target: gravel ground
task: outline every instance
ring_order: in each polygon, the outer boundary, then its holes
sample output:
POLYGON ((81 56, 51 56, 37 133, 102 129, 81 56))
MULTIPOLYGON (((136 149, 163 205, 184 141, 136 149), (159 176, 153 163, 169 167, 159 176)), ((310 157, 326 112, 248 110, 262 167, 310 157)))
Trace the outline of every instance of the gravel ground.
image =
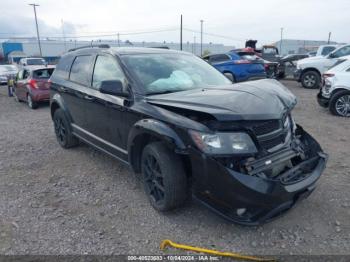
MULTIPOLYGON (((236 225, 224 220, 194 201, 183 208, 174 212, 162 214, 151 208, 139 183, 127 167, 113 159, 85 145, 69 150, 62 149, 56 141, 49 113, 49 107, 45 105, 34 111, 6 96, 6 87, 0 86, 0 254, 159 254, 163 254, 159 249, 159 243, 166 238, 179 242, 222 250, 241 252, 249 254, 279 255, 284 254, 350 254, 350 165, 349 134, 350 120, 333 116, 326 110, 318 106, 315 97, 317 90, 308 90, 301 88, 296 82, 286 81, 285 83, 298 98, 298 104, 294 112, 295 119, 320 142, 326 152, 330 154, 328 166, 314 193, 281 218, 259 227, 245 227, 236 225)), ((176 251, 167 251, 168 254, 176 251)))

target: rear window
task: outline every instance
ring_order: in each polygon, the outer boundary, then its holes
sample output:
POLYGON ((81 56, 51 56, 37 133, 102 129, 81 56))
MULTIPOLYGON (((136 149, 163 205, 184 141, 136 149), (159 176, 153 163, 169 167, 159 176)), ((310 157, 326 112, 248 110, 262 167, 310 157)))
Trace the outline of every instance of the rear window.
POLYGON ((54 70, 54 68, 48 68, 46 69, 42 69, 33 71, 33 78, 40 79, 46 79, 50 78, 50 77, 52 74, 54 70))
POLYGON ((74 57, 75 56, 67 55, 60 59, 53 73, 52 78, 55 78, 68 79, 70 70, 74 57))
POLYGON ((29 65, 45 65, 45 60, 43 59, 27 59, 26 64, 29 65))
POLYGON ((78 83, 83 85, 87 85, 90 86, 91 82, 92 75, 91 68, 92 57, 87 55, 85 56, 77 56, 75 59, 71 68, 70 75, 70 80, 78 83))

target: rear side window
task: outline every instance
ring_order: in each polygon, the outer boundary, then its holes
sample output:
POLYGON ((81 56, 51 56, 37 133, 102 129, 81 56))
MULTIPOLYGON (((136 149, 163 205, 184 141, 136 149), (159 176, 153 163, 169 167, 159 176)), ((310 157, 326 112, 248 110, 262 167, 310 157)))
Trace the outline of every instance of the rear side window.
POLYGON ((91 80, 91 67, 92 57, 90 56, 77 56, 74 61, 71 68, 70 75, 70 80, 77 83, 87 86, 90 86, 91 80))
POLYGON ((50 77, 52 74, 54 70, 53 68, 49 68, 47 69, 42 69, 33 71, 33 78, 40 79, 46 79, 50 78, 50 77))
POLYGON ((59 61, 52 75, 52 79, 56 78, 63 79, 67 80, 69 78, 69 74, 70 70, 74 57, 75 56, 71 56, 68 55, 64 56, 59 60, 59 61))
POLYGON ((210 62, 215 63, 220 62, 229 61, 230 59, 227 55, 223 54, 221 55, 214 55, 210 57, 210 62))

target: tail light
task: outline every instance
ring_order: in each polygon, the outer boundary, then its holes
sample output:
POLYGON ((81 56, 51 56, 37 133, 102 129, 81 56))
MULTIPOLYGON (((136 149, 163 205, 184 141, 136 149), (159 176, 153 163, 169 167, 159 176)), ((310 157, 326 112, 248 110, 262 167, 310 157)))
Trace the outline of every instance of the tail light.
POLYGON ((35 79, 30 79, 28 82, 28 85, 29 83, 30 87, 35 88, 37 89, 38 87, 37 83, 35 79))
POLYGON ((330 77, 332 77, 336 74, 328 73, 324 73, 323 76, 324 79, 330 77))
POLYGON ((52 83, 51 79, 49 79, 46 84, 45 86, 49 89, 51 87, 51 83, 52 83))
POLYGON ((250 64, 253 63, 249 60, 234 60, 233 62, 236 64, 250 64))

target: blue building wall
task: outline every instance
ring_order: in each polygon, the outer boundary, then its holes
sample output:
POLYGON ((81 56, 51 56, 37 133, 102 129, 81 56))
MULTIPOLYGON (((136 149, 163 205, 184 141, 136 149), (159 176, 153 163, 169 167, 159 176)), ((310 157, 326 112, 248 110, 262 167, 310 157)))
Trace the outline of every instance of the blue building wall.
POLYGON ((7 42, 3 42, 2 45, 3 54, 6 60, 8 55, 8 54, 12 52, 13 51, 22 51, 23 53, 23 47, 22 43, 15 43, 7 42))

